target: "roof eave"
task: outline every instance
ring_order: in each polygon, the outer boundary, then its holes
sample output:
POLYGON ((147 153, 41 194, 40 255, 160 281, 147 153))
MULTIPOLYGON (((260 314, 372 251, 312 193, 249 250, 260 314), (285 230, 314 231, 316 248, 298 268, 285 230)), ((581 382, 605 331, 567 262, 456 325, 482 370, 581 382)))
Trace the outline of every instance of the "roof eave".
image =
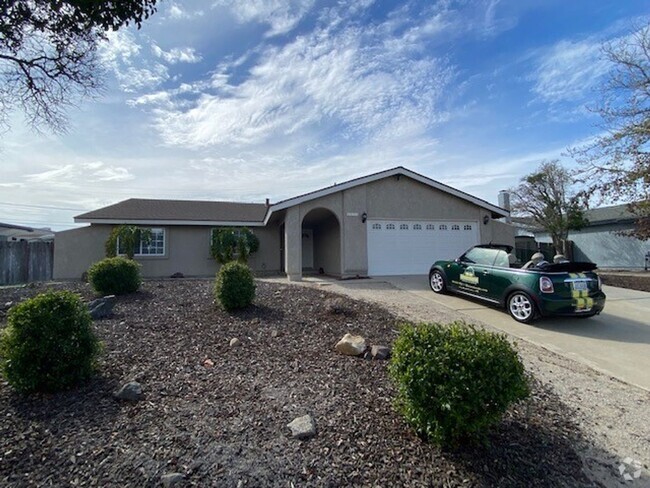
POLYGON ((431 179, 400 166, 395 168, 352 180, 286 200, 270 206, 264 221, 265 226, 274 212, 282 210, 319 198, 335 193, 383 179, 391 176, 402 175, 409 177, 419 182, 447 193, 474 204, 491 212, 494 218, 495 214, 498 218, 511 216, 509 211, 444 184, 431 179))
POLYGON ((155 225, 164 226, 168 225, 189 226, 225 226, 248 227, 261 227, 266 224, 262 221, 226 221, 190 220, 153 219, 117 219, 113 218, 109 219, 75 217, 74 222, 79 223, 103 224, 110 225, 155 225))

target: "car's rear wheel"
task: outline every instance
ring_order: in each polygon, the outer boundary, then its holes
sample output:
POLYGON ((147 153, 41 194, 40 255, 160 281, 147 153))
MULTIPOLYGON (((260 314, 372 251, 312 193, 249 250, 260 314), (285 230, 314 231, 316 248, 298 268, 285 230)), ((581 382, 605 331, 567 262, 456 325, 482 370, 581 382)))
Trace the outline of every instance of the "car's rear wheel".
POLYGON ((535 318, 536 312, 535 304, 529 295, 524 292, 518 291, 513 293, 508 297, 507 304, 507 308, 510 315, 517 321, 523 323, 530 323, 535 318))
POLYGON ((430 273, 430 278, 429 283, 432 290, 436 293, 446 293, 446 286, 445 279, 442 273, 437 270, 435 270, 430 273))

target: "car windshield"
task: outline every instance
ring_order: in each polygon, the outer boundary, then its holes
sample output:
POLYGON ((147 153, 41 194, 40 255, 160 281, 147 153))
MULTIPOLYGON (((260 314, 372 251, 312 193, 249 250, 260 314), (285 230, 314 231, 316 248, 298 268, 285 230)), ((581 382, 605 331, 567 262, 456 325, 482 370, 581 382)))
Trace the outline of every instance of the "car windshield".
POLYGON ((499 252, 503 252, 498 249, 475 247, 466 252, 460 259, 463 262, 469 263, 473 263, 485 265, 493 265, 496 259, 499 252))

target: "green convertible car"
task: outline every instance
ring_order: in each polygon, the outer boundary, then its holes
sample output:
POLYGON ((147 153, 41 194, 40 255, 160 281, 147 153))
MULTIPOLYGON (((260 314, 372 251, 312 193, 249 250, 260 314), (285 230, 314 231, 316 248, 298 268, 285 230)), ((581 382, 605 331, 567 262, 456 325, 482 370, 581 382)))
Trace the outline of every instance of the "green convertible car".
POLYGON ((478 298, 505 307, 513 318, 520 322, 529 323, 538 316, 560 315, 586 317, 598 314, 603 310, 606 297, 602 290, 601 280, 593 271, 596 267, 594 263, 578 262, 567 262, 552 264, 544 262, 526 269, 516 264, 512 254, 512 245, 476 245, 454 261, 438 261, 433 264, 429 273, 430 288, 437 293, 452 292, 478 298))

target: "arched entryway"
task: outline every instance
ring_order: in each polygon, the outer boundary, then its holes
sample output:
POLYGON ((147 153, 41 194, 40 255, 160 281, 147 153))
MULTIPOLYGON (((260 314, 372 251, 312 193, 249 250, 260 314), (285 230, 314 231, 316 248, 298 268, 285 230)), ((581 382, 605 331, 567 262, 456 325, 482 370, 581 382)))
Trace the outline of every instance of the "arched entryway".
POLYGON ((325 208, 317 208, 307 212, 302 221, 302 266, 303 274, 321 273, 333 276, 340 276, 342 271, 341 260, 341 230, 339 220, 333 212, 325 208))

